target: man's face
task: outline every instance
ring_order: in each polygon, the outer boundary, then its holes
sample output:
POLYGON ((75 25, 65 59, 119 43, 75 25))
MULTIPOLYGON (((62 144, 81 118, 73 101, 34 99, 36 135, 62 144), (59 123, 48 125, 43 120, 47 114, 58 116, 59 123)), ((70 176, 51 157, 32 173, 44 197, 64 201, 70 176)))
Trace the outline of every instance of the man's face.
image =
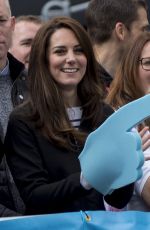
POLYGON ((6 59, 8 50, 11 44, 12 32, 14 28, 15 21, 14 17, 11 17, 10 12, 7 5, 5 0, 0 0, 0 60, 6 59))
POLYGON ((34 22, 22 21, 18 21, 20 22, 16 22, 15 28, 13 34, 12 40, 12 44, 10 50, 9 50, 12 54, 15 57, 23 63, 25 64, 26 68, 28 68, 29 58, 30 53, 31 49, 32 42, 38 30, 41 26, 41 24, 35 24, 34 22))
POLYGON ((138 16, 137 20, 136 20, 132 23, 130 28, 129 37, 128 37, 130 41, 134 41, 136 37, 142 33, 147 29, 149 28, 149 24, 147 16, 147 12, 146 11, 143 7, 139 7, 138 12, 138 16))
POLYGON ((139 7, 138 10, 137 14, 138 14, 137 20, 133 21, 131 25, 130 24, 130 29, 127 29, 125 26, 125 34, 124 38, 120 44, 120 57, 122 56, 122 52, 123 52, 130 47, 135 40, 138 36, 149 28, 149 24, 147 16, 147 12, 146 11, 143 7, 139 7))

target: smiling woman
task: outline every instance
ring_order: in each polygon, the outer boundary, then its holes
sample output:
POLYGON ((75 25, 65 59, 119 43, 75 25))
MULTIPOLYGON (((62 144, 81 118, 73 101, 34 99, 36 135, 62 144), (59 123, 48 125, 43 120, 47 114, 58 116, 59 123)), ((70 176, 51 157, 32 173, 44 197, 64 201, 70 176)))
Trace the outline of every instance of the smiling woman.
MULTIPOLYGON (((77 86, 80 81, 81 81, 85 74, 87 65, 87 59, 82 48, 73 32, 69 29, 67 28, 64 28, 57 30, 51 37, 49 52, 49 66, 52 76, 59 86, 63 88, 63 92, 65 93, 65 87, 66 89, 69 94, 68 89, 75 95, 77 90, 77 86)), ((73 104, 69 106, 74 106, 73 104)))
MULTIPOLYGON (((56 17, 48 22, 40 28, 35 37, 31 52, 29 64, 29 80, 30 100, 11 114, 5 141, 7 159, 16 183, 23 199, 26 205, 26 214, 57 213, 84 210, 104 210, 103 196, 86 183, 82 174, 78 157, 82 150, 87 137, 90 132, 94 130, 108 117, 113 113, 112 109, 103 103, 102 98, 102 92, 99 78, 97 74, 96 63, 91 42, 84 28, 76 21, 68 17, 56 17)), ((115 190, 111 195, 105 196, 105 200, 117 207, 123 207, 131 197, 134 185, 130 184, 125 187, 115 190)))

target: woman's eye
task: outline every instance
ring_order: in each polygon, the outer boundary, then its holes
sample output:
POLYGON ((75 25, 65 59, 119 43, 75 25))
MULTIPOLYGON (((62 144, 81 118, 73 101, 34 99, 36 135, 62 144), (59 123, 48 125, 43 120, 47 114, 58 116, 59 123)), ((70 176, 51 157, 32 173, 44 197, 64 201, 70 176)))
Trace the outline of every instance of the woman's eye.
POLYGON ((148 66, 150 66, 150 59, 146 59, 144 60, 143 58, 143 65, 148 66))
POLYGON ((61 49, 62 50, 58 49, 60 50, 55 50, 55 53, 58 54, 64 54, 65 52, 65 50, 61 49))
POLYGON ((75 52, 78 53, 84 53, 84 51, 82 47, 79 47, 75 49, 75 52))

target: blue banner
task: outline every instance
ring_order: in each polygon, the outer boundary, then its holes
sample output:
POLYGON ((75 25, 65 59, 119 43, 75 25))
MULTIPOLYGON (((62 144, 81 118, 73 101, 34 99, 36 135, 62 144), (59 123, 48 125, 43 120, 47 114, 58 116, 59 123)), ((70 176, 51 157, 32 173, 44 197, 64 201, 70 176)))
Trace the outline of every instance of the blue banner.
POLYGON ((82 212, 65 213, 57 214, 43 215, 35 216, 21 217, 14 219, 13 218, 7 219, 0 219, 0 230, 113 230, 150 230, 150 213, 146 212, 136 212, 132 211, 120 212, 95 211, 90 211, 86 212, 82 212))

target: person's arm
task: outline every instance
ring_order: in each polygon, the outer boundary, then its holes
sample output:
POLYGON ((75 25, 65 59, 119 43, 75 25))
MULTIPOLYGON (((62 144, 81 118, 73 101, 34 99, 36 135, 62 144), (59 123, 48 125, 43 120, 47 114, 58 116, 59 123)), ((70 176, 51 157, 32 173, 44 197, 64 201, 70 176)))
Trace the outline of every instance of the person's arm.
MULTIPOLYGON (((143 151, 147 150, 150 146, 150 135, 149 128, 150 127, 146 126, 140 130, 139 133, 141 137, 142 143, 142 147, 143 151)), ((149 153, 147 157, 148 157, 147 159, 145 155, 145 158, 147 160, 149 160, 150 155, 149 153)))
POLYGON ((150 145, 150 136, 149 127, 146 126, 141 130, 139 132, 142 139, 142 143, 143 147, 145 160, 144 164, 142 168, 143 173, 142 178, 135 183, 135 188, 137 192, 142 198, 145 201, 146 205, 150 207, 150 174, 150 145))
MULTIPOLYGON (((133 193, 134 187, 134 183, 133 183, 131 184, 130 184, 119 189, 117 189, 110 195, 105 196, 104 199, 104 204, 106 203, 107 205, 111 207, 115 207, 117 209, 121 209, 125 207, 130 200, 133 193)), ((81 175, 80 180, 81 184, 85 189, 90 190, 92 188, 88 182, 87 182, 82 173, 81 171, 81 175)))
POLYGON ((132 184, 130 184, 121 188, 115 190, 112 194, 108 195, 105 196, 104 199, 108 204, 116 208, 121 209, 125 207, 130 200, 132 196, 134 188, 134 183, 132 184))
MULTIPOLYGON (((69 202, 73 201, 89 193, 89 192, 82 187, 80 183, 80 172, 75 173, 61 180, 55 181, 54 180, 50 181, 50 177, 46 169, 43 164, 42 155, 39 148, 35 134, 34 130, 26 123, 18 119, 12 118, 9 122, 5 142, 6 150, 6 154, 7 160, 9 165, 14 179, 17 185, 21 195, 26 205, 32 209, 33 208, 39 210, 46 210, 53 211, 56 206, 60 207, 64 204, 70 200, 69 202)), ((53 154, 52 150, 50 148, 49 154, 53 154)), ((53 165, 50 166, 53 167, 53 165)))
POLYGON ((144 201, 145 201, 146 205, 150 207, 150 160, 147 161, 146 160, 142 169, 143 170, 143 174, 142 178, 135 183, 135 188, 137 193, 141 196, 144 201))
POLYGON ((148 179, 147 179, 142 191, 141 196, 147 205, 150 207, 150 177, 149 175, 148 179))
MULTIPOLYGON (((143 175, 141 179, 136 182, 135 183, 135 187, 137 191, 149 207, 150 205, 150 195, 149 197, 150 191, 150 161, 147 160, 146 162, 145 160, 143 167, 142 166, 143 175)), ((145 159, 146 159, 150 158, 150 146, 149 148, 150 142, 150 134, 149 129, 147 126, 143 128, 139 133, 141 137, 142 141, 142 146, 144 153, 144 155, 145 159)), ((109 201, 107 202, 112 204, 110 205, 113 206, 112 203, 113 202, 117 199, 117 192, 121 192, 122 194, 123 195, 122 191, 125 192, 123 191, 125 190, 119 191, 116 190, 112 197, 105 197, 105 201, 109 201), (110 200, 115 194, 116 198, 112 199, 113 201, 110 200)), ((127 193, 129 197, 132 195, 132 190, 129 189, 127 193)), ((115 207, 119 208, 123 205, 122 203, 118 203, 116 207, 116 204, 115 207)), ((137 129, 135 128, 131 129, 135 132, 137 132, 137 129)), ((125 201, 126 203, 126 198, 121 200, 124 202, 125 201)), ((127 197, 126 196, 122 196, 125 197, 127 197)), ((119 196, 120 198, 120 195, 119 196)))

